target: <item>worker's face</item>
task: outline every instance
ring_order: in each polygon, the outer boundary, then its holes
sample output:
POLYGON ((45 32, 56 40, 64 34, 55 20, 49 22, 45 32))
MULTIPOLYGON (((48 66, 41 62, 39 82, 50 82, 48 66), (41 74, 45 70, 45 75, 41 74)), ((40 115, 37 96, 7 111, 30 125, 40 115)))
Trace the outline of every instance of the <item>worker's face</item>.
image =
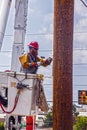
POLYGON ((39 55, 38 54, 38 50, 34 48, 31 48, 30 51, 31 54, 35 56, 39 55))

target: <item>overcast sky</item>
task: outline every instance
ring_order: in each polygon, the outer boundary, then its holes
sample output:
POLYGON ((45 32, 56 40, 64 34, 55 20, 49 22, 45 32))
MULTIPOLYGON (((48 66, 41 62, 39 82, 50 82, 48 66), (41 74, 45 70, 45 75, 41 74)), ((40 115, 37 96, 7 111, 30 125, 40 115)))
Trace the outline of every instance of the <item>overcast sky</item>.
MULTIPOLYGON (((39 56, 40 55, 42 55, 46 57, 52 56, 52 50, 51 52, 53 45, 53 13, 54 3, 53 5, 54 0, 29 0, 28 7, 28 15, 26 36, 25 43, 25 51, 27 51, 27 47, 26 46, 28 42, 36 40, 39 42, 40 46, 39 56), (40 50, 45 50, 44 49, 49 51, 44 52, 40 50)), ((87 63, 87 7, 80 1, 82 0, 74 0, 74 24, 73 29, 74 27, 73 42, 73 64, 80 64, 80 65, 74 65, 73 68, 73 75, 83 75, 87 74, 87 65, 81 65, 82 64, 87 63), (83 49, 85 50, 82 50, 83 49)), ((14 0, 13 0, 9 15, 8 22, 4 39, 2 49, 2 51, 5 51, 12 50, 13 37, 14 33, 14 9, 15 11, 14 4, 14 0), (9 35, 11 36, 8 36, 9 35)), ((74 96, 76 101, 77 99, 77 92, 80 86, 75 86, 76 84, 78 85, 80 84, 81 86, 82 84, 81 89, 85 89, 85 88, 87 85, 87 77, 81 76, 77 76, 79 77, 74 76, 73 80, 74 88, 74 96), (84 85, 85 83, 85 87, 84 85)), ((11 64, 11 52, 6 53, 2 53, 1 51, 0 60, 0 65, 9 65, 11 64), (3 61, 2 59, 3 56, 3 61)), ((43 71, 47 74, 49 75, 50 74, 52 75, 52 71, 50 72, 52 65, 47 68, 40 69, 40 72, 43 73, 43 71)), ((9 69, 10 67, 11 66, 2 67, 0 66, 1 71, 2 70, 9 69)), ((49 90, 48 93, 52 93, 52 90, 49 90)), ((84 0, 86 4, 87 4, 87 0, 84 0)), ((49 82, 47 79, 46 83, 48 82, 49 84, 49 82)), ((51 81, 50 82, 51 84, 51 81)))

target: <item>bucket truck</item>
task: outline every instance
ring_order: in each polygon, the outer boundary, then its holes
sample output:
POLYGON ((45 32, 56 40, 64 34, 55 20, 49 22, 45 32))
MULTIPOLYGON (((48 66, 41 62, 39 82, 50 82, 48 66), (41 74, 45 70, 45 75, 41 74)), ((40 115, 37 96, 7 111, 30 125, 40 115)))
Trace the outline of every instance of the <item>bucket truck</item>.
MULTIPOLYGON (((42 84, 43 79, 43 75, 33 74, 29 74, 21 73, 20 70, 21 66, 19 62, 19 56, 23 54, 24 52, 24 46, 26 31, 26 27, 28 7, 28 0, 15 0, 15 11, 14 30, 14 38, 12 51, 11 70, 10 72, 0 72, 0 94, 3 89, 4 91, 4 99, 7 98, 7 106, 8 107, 4 106, 4 103, 0 101, 0 106, 3 111, 7 114, 6 119, 6 130, 19 130, 20 128, 18 124, 18 115, 22 116, 27 116, 32 115, 33 112, 35 112, 35 106, 37 106, 41 108, 41 110, 46 111, 48 110, 48 108, 45 96, 44 91, 42 84)), ((11 2, 11 0, 1 0, 3 1, 1 6, 0 17, 0 50, 2 45, 6 26, 7 20, 9 13, 11 2), (3 9, 4 11, 4 15, 2 15, 3 9)))

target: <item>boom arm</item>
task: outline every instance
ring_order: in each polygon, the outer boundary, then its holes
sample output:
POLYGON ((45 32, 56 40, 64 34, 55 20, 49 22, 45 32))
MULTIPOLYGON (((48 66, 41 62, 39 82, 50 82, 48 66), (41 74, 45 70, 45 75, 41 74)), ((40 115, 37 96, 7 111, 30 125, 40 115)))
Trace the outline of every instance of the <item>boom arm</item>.
POLYGON ((1 6, 0 11, 0 51, 1 49, 3 40, 5 32, 7 21, 8 17, 11 4, 11 1, 13 0, 1 0, 1 2, 0 0, 1 4, 0 8, 1 6))
POLYGON ((11 68, 11 70, 15 71, 20 72, 20 68, 19 57, 22 53, 23 55, 24 49, 24 44, 25 40, 26 28, 27 15, 28 7, 28 0, 15 0, 15 17, 14 32, 14 40, 12 52, 11 68))

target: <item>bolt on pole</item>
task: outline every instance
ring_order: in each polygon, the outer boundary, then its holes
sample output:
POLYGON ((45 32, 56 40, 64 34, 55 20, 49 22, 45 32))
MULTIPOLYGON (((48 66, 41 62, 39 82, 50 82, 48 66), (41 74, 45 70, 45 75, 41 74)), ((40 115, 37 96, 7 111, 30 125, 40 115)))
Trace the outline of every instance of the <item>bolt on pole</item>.
POLYGON ((74 0, 54 0, 54 34, 53 57, 53 130, 73 130, 72 109, 72 72, 73 50, 73 25, 74 7, 74 0))

